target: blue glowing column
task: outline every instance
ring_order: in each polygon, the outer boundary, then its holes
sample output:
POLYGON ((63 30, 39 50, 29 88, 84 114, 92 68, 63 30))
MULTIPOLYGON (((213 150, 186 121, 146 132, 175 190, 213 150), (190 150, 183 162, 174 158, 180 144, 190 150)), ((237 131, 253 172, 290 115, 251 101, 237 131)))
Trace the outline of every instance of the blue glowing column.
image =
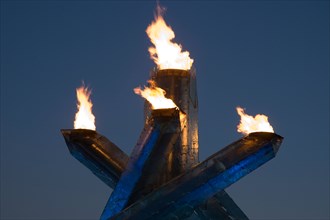
MULTIPOLYGON (((163 149, 163 153, 170 152, 169 148, 173 147, 175 143, 176 143, 180 133, 180 127, 179 110, 175 109, 160 109, 160 110, 153 110, 151 119, 147 122, 137 143, 133 150, 132 154, 125 170, 121 176, 114 190, 111 195, 105 208, 101 216, 101 220, 110 218, 125 208, 129 201, 131 196, 135 189, 137 184, 141 181, 144 181, 141 178, 145 167, 154 151, 157 151, 159 155, 166 156, 159 152, 159 148, 163 149)), ((158 176, 156 172, 154 176, 158 176)))

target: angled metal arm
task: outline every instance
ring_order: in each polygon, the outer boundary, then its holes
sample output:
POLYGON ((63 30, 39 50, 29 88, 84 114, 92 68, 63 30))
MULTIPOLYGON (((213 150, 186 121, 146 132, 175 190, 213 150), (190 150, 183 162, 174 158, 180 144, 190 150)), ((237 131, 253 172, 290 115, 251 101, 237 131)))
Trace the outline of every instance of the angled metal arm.
POLYGON ((232 199, 224 190, 222 190, 211 198, 206 201, 205 204, 198 206, 195 210, 195 214, 198 219, 205 220, 215 219, 228 220, 234 220, 232 219, 241 220, 248 220, 248 218, 245 214, 232 199))
POLYGON ((83 129, 62 129, 61 131, 70 152, 73 157, 74 157, 88 168, 100 179, 111 188, 114 188, 118 181, 121 175, 124 171, 129 159, 129 157, 118 147, 113 143, 106 138, 95 131, 91 130, 83 129))
MULTIPOLYGON (((128 162, 129 158, 123 151, 104 136, 95 131, 83 129, 62 129, 61 131, 71 154, 79 161, 92 171, 97 177, 111 188, 115 187, 128 162)), ((212 218, 219 219, 223 218, 226 219, 230 216, 234 217, 234 219, 248 219, 244 213, 229 196, 225 191, 221 191, 203 205, 196 208, 195 215, 200 219, 208 219, 212 218)), ((133 195, 132 201, 129 201, 129 204, 133 202, 136 195, 141 190, 137 190, 133 195)), ((159 158, 155 156, 154 161, 159 160, 159 158)), ((162 172, 162 176, 164 176, 162 172)))
POLYGON ((218 152, 185 173, 172 180, 125 209, 111 219, 180 219, 188 217, 193 213, 195 208, 222 190, 229 186, 271 159, 275 157, 283 138, 273 133, 259 132, 249 134, 248 136, 233 143, 218 152))
MULTIPOLYGON (((152 117, 145 126, 136 145, 133 150, 132 154, 125 170, 122 174, 120 179, 111 195, 101 216, 102 220, 109 219, 118 213, 126 207, 132 195, 140 183, 145 181, 143 174, 145 170, 158 164, 147 163, 150 159, 156 156, 160 159, 162 157, 166 158, 177 141, 177 139, 180 135, 180 126, 179 109, 160 109, 152 111, 152 117)), ((154 170, 154 175, 157 176, 161 175, 160 170, 154 170)), ((162 169, 161 165, 158 169, 162 169)), ((155 181, 157 178, 153 178, 155 181)))

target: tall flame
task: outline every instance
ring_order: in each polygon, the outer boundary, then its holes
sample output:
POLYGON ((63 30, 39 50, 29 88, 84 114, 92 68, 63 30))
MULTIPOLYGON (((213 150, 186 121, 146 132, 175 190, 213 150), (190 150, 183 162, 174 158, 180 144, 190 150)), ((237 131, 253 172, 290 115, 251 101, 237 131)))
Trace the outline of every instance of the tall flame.
POLYGON ((92 112, 92 108, 93 104, 90 100, 91 91, 89 91, 87 87, 81 86, 80 88, 76 89, 77 98, 78 102, 77 105, 78 111, 75 116, 74 127, 76 129, 85 129, 96 130, 95 121, 95 117, 92 112))
POLYGON ((157 12, 155 15, 155 20, 147 27, 146 31, 151 41, 155 47, 149 47, 149 51, 151 59, 153 59, 157 65, 159 69, 179 69, 188 70, 191 68, 193 61, 189 56, 189 51, 182 51, 182 46, 176 43, 174 43, 170 40, 174 39, 175 35, 173 31, 169 25, 168 27, 162 16, 164 10, 158 5, 157 8, 157 12))
POLYGON ((178 108, 172 100, 165 97, 166 92, 162 89, 156 86, 154 81, 150 80, 148 81, 151 87, 148 87, 144 86, 144 89, 141 89, 141 87, 134 88, 134 92, 139 95, 146 99, 152 106, 152 109, 161 109, 174 108, 178 108))
POLYGON ((238 114, 240 115, 241 119, 240 118, 240 123, 237 127, 237 131, 242 133, 246 135, 253 132, 274 132, 273 128, 268 121, 268 117, 264 115, 260 114, 258 114, 254 117, 249 115, 245 113, 243 108, 239 107, 236 108, 238 114))

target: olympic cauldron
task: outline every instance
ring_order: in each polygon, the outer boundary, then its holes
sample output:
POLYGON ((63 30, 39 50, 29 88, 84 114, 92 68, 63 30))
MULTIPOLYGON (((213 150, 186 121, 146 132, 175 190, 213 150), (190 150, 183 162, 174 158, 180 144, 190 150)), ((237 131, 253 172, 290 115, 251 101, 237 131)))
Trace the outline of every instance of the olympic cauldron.
POLYGON ((249 219, 224 190, 244 176, 275 157, 283 138, 275 133, 263 132, 254 132, 226 146, 201 163, 198 158, 198 105, 195 70, 163 69, 162 70, 155 68, 151 73, 151 79, 160 87, 166 91, 166 97, 172 99, 178 108, 162 109, 152 109, 150 104, 146 101, 144 110, 145 124, 140 136, 130 156, 126 155, 120 148, 103 136, 95 131, 86 129, 62 129, 61 131, 71 154, 94 173, 103 182, 113 189, 112 193, 105 207, 100 219, 104 220, 109 219, 249 219))

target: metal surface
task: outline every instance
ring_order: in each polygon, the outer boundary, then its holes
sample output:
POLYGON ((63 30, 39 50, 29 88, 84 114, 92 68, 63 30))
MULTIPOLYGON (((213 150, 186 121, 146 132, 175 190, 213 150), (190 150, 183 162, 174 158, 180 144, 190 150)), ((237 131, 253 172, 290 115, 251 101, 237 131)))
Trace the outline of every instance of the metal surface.
POLYGON ((240 220, 248 220, 248 218, 245 214, 237 205, 227 193, 223 190, 211 197, 205 204, 199 206, 195 209, 195 213, 193 213, 196 217, 195 219, 207 220, 212 219, 231 220, 235 219, 240 220))
MULTIPOLYGON (((155 81, 157 86, 165 90, 166 92, 166 97, 172 99, 179 108, 185 113, 186 119, 186 123, 182 125, 181 142, 181 146, 180 144, 176 146, 168 159, 168 163, 171 164, 166 167, 172 167, 172 176, 176 176, 184 172, 199 162, 198 153, 199 144, 198 143, 198 101, 196 81, 196 72, 194 68, 190 70, 166 69, 161 70, 154 68, 151 73, 151 80, 155 81)), ((240 219, 247 219, 246 215, 244 214, 234 202, 228 203, 224 206, 223 202, 220 201, 224 199, 224 194, 230 198, 224 191, 219 193, 218 198, 213 198, 210 202, 206 202, 199 210, 204 210, 196 213, 200 218, 218 218, 220 214, 216 215, 214 209, 223 210, 227 210, 231 213, 233 213, 240 219), (230 212, 230 210, 235 210, 235 212, 230 212)), ((147 101, 145 104, 145 117, 147 121, 151 111, 151 106, 147 101)), ((228 211, 224 214, 229 215, 228 211)))
POLYGON ((134 202, 138 199, 157 189, 160 186, 174 178, 176 175, 170 165, 168 158, 171 159, 170 155, 173 151, 174 148, 180 145, 180 135, 182 130, 180 125, 179 110, 175 109, 160 109, 156 110, 152 110, 152 118, 154 122, 157 126, 163 125, 162 134, 156 146, 151 153, 144 167, 141 179, 137 184, 128 204, 130 204, 134 202))
POLYGON ((151 74, 151 79, 155 81, 157 86, 166 91, 166 97, 171 98, 181 110, 169 109, 151 110, 150 106, 146 101, 145 108, 145 125, 138 142, 133 150, 130 158, 115 145, 103 136, 94 131, 82 129, 72 130, 61 130, 70 151, 72 155, 87 167, 99 178, 111 188, 115 188, 100 219, 217 219, 228 220, 237 219, 244 220, 249 219, 224 190, 224 189, 269 160, 274 157, 282 141, 282 137, 272 133, 253 133, 230 145, 198 165, 198 106, 195 69, 187 70, 168 69, 162 70, 154 69, 151 74))
POLYGON ((195 208, 219 192, 235 182, 271 159, 276 155, 283 138, 273 133, 261 132, 253 133, 231 144, 210 157, 203 162, 194 167, 187 172, 181 175, 144 197, 121 212, 112 219, 180 219, 188 217, 193 213, 195 208))
POLYGON ((133 150, 132 154, 125 170, 122 174, 120 179, 111 195, 105 208, 101 216, 101 219, 109 219, 127 206, 131 200, 133 202, 135 201, 133 197, 140 199, 145 194, 156 188, 163 183, 163 175, 166 171, 162 165, 161 157, 167 158, 180 135, 180 125, 179 110, 175 109, 162 109, 160 110, 154 110, 150 119, 146 124, 136 145, 133 150), (154 165, 152 159, 156 159, 160 160, 154 165))
MULTIPOLYGON (((127 164, 129 157, 110 141, 106 138, 95 131, 83 129, 64 129, 61 130, 71 154, 94 173, 99 178, 110 187, 114 188, 118 181, 127 164)), ((235 219, 248 219, 245 215, 225 191, 221 191, 204 204, 197 208, 192 219, 226 219, 230 216, 235 219)), ((144 180, 137 184, 135 192, 132 193, 132 197, 128 204, 130 204, 138 198, 141 193, 144 195, 159 187, 161 181, 164 183, 173 178, 170 174, 170 167, 167 167, 168 163, 166 163, 165 158, 160 152, 158 153, 155 152, 150 158, 148 169, 145 170, 141 179, 144 180), (154 171, 159 169, 163 166, 163 170, 159 173, 154 171), (158 180, 151 184, 152 179, 158 180)), ((153 112, 157 115, 157 110, 153 112)))
MULTIPOLYGON (((159 69, 154 69, 151 73, 151 79, 156 82, 156 86, 160 87, 166 91, 165 97, 172 99, 182 112, 184 112, 186 116, 186 121, 182 127, 181 138, 181 143, 174 148, 168 159, 168 161, 172 163, 173 172, 177 175, 184 172, 194 165, 198 163, 198 103, 196 85, 196 74, 194 69, 189 70, 169 69, 157 70, 159 69)), ((145 105, 145 117, 147 121, 151 111, 151 106, 147 102, 145 105)))
POLYGON ((82 129, 62 129, 61 131, 63 135, 70 152, 75 158, 87 167, 99 178, 110 187, 114 188, 118 181, 121 175, 124 171, 129 159, 127 155, 122 151, 114 144, 105 137, 92 130, 82 129))
MULTIPOLYGON (((123 172, 129 159, 127 155, 105 137, 92 130, 78 129, 65 129, 61 130, 70 151, 72 155, 88 168, 105 183, 112 188, 116 185, 122 172, 123 172), (96 151, 96 155, 92 153, 96 151), (98 156, 96 160, 95 156, 98 156)), ((235 219, 248 219, 245 215, 225 191, 221 191, 204 204, 196 208, 196 212, 194 213, 195 219, 227 219, 231 217, 235 219)), ((165 182, 173 177, 167 176, 165 175, 171 173, 165 159, 161 153, 156 153, 157 156, 150 157, 150 162, 154 166, 149 166, 149 170, 146 170, 143 174, 142 180, 145 179, 146 183, 142 181, 137 185, 136 190, 132 195, 134 199, 138 198, 138 192, 144 191, 144 194, 153 189, 157 189, 157 186, 149 184, 150 180, 147 178, 167 178, 158 181, 160 182, 165 182), (160 167, 166 168, 166 171, 161 171, 157 176, 155 171, 160 167), (141 189, 145 185, 146 187, 142 191, 141 189)), ((128 204, 133 203, 130 200, 128 204)))

